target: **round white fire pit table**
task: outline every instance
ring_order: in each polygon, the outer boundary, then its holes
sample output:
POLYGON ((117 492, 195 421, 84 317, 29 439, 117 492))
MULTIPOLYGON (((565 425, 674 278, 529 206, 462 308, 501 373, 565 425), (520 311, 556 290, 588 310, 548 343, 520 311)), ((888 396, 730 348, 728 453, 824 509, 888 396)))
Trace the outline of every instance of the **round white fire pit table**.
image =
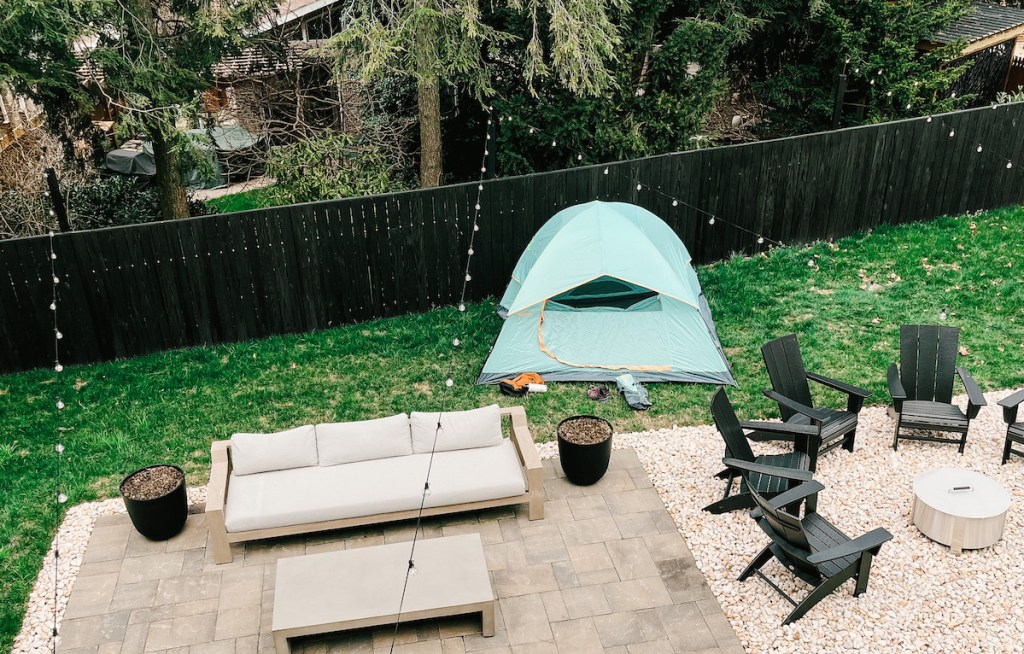
POLYGON ((914 502, 912 512, 912 523, 926 536, 942 544, 949 546, 952 552, 959 553, 964 549, 977 549, 992 546, 1002 537, 1006 514, 1012 497, 1000 483, 979 473, 961 468, 940 468, 924 472, 914 479, 914 502))

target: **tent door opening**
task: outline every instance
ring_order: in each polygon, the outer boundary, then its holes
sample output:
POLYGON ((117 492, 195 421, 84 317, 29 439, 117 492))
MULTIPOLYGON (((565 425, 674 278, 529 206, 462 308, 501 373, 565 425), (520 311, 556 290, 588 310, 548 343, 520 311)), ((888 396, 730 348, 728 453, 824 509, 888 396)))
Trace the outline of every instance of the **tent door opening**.
POLYGON ((660 310, 660 303, 647 301, 658 296, 658 292, 609 276, 602 276, 551 298, 549 302, 561 305, 561 309, 581 309, 604 308, 628 310, 642 304, 646 310, 660 310))

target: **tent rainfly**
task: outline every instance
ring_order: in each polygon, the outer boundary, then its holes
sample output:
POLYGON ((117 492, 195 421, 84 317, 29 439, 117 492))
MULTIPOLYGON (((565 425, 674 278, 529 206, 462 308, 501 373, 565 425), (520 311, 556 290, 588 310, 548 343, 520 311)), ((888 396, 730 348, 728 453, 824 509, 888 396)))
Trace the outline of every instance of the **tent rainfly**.
POLYGON ((477 384, 489 384, 526 372, 537 372, 547 381, 610 381, 627 371, 640 382, 689 382, 736 385, 687 250, 673 230, 653 213, 633 204, 595 201, 563 209, 542 226, 519 259, 497 312, 506 320, 478 378, 477 384))

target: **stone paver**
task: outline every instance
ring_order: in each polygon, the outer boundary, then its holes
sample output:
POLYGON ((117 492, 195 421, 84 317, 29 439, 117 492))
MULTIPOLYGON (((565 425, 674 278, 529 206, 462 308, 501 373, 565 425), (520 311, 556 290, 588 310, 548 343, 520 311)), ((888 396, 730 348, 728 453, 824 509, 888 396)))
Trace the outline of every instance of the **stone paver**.
MULTIPOLYGON (((529 521, 525 505, 424 520, 420 538, 479 533, 498 602, 495 637, 483 638, 478 615, 429 620, 406 625, 359 630, 293 641, 296 654, 380 654, 392 651, 396 654, 585 654, 738 653, 744 650, 632 450, 615 450, 607 474, 593 486, 577 487, 566 480, 557 459, 544 461, 546 497, 544 520, 529 521)), ((207 549, 208 537, 205 515, 193 513, 181 534, 165 542, 149 542, 134 531, 125 515, 97 519, 62 625, 59 652, 66 654, 264 654, 274 652, 271 630, 276 562, 284 557, 410 541, 414 535, 411 523, 360 528, 234 546, 236 557, 232 564, 216 565, 207 549)))

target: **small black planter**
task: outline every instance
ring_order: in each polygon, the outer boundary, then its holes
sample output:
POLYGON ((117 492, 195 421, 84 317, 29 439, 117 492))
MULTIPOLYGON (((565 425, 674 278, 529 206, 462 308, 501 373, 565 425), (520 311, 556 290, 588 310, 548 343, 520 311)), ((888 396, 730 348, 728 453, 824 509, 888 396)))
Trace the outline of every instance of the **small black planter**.
POLYGON ((608 421, 600 417, 587 415, 568 417, 560 422, 557 429, 558 447, 561 465, 567 478, 573 483, 579 485, 590 485, 596 483, 607 471, 612 450, 612 427, 608 421), (586 419, 598 421, 607 427, 608 437, 598 442, 583 444, 572 442, 563 437, 565 426, 580 419, 586 419))
POLYGON ((137 531, 148 539, 156 541, 166 540, 180 533, 186 522, 188 511, 188 504, 184 472, 179 467, 170 465, 153 465, 136 471, 129 475, 121 482, 120 491, 128 513, 137 531), (124 494, 125 484, 137 474, 159 467, 174 468, 180 475, 181 481, 175 488, 166 494, 152 499, 131 499, 124 494))

